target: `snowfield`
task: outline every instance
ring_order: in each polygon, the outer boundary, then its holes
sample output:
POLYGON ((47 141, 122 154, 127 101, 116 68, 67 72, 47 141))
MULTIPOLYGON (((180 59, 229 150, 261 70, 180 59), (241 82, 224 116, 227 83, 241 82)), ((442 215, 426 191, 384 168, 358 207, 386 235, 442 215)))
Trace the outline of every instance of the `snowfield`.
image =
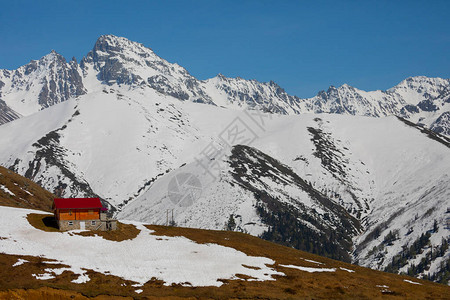
MULTIPOLYGON (((146 228, 143 223, 133 222, 127 222, 136 226, 141 232, 135 239, 118 242, 106 240, 99 236, 87 237, 72 235, 68 232, 46 232, 36 229, 28 223, 26 216, 31 213, 43 213, 39 211, 6 207, 0 207, 0 234, 4 239, 0 239, 0 253, 15 255, 23 255, 38 256, 54 260, 71 268, 59 269, 45 269, 46 273, 32 275, 39 279, 46 280, 59 275, 65 270, 71 271, 80 276, 74 282, 79 284, 90 280, 85 271, 89 269, 100 273, 117 276, 143 285, 154 277, 164 281, 166 286, 173 283, 196 286, 219 286, 223 283, 218 279, 239 279, 235 274, 241 274, 249 276, 258 281, 273 280, 272 275, 285 275, 268 266, 274 264, 273 260, 263 257, 252 257, 234 249, 214 244, 200 244, 183 237, 168 237, 151 235, 152 231, 146 228)), ((27 262, 20 259, 16 266, 27 262)))

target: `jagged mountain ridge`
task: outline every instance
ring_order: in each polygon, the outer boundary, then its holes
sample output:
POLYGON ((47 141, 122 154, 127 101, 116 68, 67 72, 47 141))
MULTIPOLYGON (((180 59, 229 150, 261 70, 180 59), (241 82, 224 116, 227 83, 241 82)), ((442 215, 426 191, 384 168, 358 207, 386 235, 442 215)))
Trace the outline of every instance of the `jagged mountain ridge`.
POLYGON ((80 73, 79 66, 74 58, 68 64, 64 57, 54 51, 38 60, 32 60, 30 63, 12 71, 4 70, 0 70, 0 99, 5 102, 8 107, 20 115, 30 115, 40 110, 69 99, 86 93, 80 73))
POLYGON ((282 114, 325 113, 360 115, 376 117, 395 115, 408 119, 443 134, 449 134, 449 127, 448 113, 450 109, 450 80, 420 76, 407 78, 396 86, 386 91, 378 91, 366 92, 345 84, 337 88, 332 86, 326 91, 319 92, 317 96, 305 99, 287 94, 285 90, 273 82, 265 83, 239 78, 228 78, 220 74, 212 79, 199 80, 189 74, 187 70, 177 64, 170 63, 158 56, 149 48, 125 38, 105 34, 97 40, 93 48, 81 61, 79 65, 74 59, 69 63, 60 55, 53 51, 38 61, 34 61, 14 71, 0 70, 0 100, 4 101, 9 109, 0 111, 3 123, 14 119, 22 115, 28 115, 52 105, 86 93, 101 90, 103 85, 117 84, 149 87, 162 94, 171 96, 181 100, 206 103, 225 107, 258 109, 282 114), (10 109, 17 113, 13 118, 10 109))

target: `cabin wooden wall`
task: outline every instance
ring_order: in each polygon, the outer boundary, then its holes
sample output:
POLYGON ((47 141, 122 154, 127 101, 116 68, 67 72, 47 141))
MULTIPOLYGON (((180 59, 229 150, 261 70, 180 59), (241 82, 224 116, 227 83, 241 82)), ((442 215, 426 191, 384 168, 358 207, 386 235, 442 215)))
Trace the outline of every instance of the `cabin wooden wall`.
POLYGON ((95 220, 100 219, 100 209, 73 209, 71 210, 58 210, 57 212, 57 216, 56 216, 58 220, 95 220))

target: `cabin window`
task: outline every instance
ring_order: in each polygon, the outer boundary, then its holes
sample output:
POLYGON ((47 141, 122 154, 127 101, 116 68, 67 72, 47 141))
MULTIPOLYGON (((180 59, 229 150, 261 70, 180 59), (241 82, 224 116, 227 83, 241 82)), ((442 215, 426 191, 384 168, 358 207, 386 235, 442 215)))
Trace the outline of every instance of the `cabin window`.
POLYGON ((73 211, 69 210, 69 215, 72 215, 72 212, 73 211))
POLYGON ((69 221, 68 224, 70 226, 72 226, 73 225, 73 221, 69 221))
POLYGON ((92 221, 91 223, 93 226, 96 225, 96 221, 92 221))

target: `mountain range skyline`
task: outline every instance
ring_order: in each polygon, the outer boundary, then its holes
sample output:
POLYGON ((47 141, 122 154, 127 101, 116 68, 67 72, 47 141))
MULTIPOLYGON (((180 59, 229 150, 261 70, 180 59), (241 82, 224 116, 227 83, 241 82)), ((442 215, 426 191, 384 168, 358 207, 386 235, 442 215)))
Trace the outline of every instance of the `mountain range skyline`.
POLYGON ((251 108, 280 114, 331 113, 378 117, 392 115, 396 115, 445 135, 450 135, 450 80, 423 76, 409 77, 398 84, 386 90, 366 91, 344 84, 339 87, 330 86, 327 90, 321 90, 312 98, 301 98, 288 94, 285 89, 273 81, 265 82, 244 79, 240 77, 230 78, 220 74, 207 80, 200 80, 190 74, 188 70, 176 63, 169 62, 141 43, 113 35, 102 35, 96 41, 93 48, 78 63, 76 59, 69 61, 53 50, 39 60, 34 60, 16 70, 0 70, 0 118, 3 123, 28 115, 58 103, 97 90, 99 83, 109 85, 146 86, 158 92, 178 99, 240 109, 251 108))
MULTIPOLYGON (((85 56, 84 55, 79 58, 72 56, 65 57, 61 53, 54 49, 51 49, 48 53, 39 58, 32 58, 27 62, 18 65, 17 68, 4 68, 0 64, 0 70, 5 70, 12 71, 16 69, 27 65, 35 61, 39 61, 50 55, 54 53, 63 58, 68 62, 74 61, 78 62, 82 61, 85 56)), ((389 90, 400 84, 405 80, 416 78, 431 78, 446 79, 450 79, 450 77, 440 76, 434 76, 422 74, 412 74, 409 76, 403 77, 401 78, 393 84, 384 88, 367 89, 359 88, 361 90, 366 92, 375 91, 380 91, 384 92, 389 90)), ((309 96, 292 93, 293 96, 301 98, 310 98, 315 96, 332 88, 347 87, 347 86, 352 87, 358 88, 358 86, 350 84, 347 82, 343 82, 337 85, 330 84, 326 85, 326 84, 317 90, 311 92, 313 96, 309 96)), ((212 79, 218 77, 224 77, 247 80, 248 81, 257 81, 263 83, 275 82, 278 86, 278 82, 269 78, 267 81, 261 81, 256 78, 246 78, 237 74, 234 76, 227 76, 220 72, 211 76, 199 80, 207 80, 212 79)), ((99 37, 106 36, 117 36, 112 34, 104 34, 99 37)), ((142 45, 149 49, 154 50, 152 48, 145 45, 142 45)), ((178 64, 178 62, 169 62, 174 64, 178 64)))
POLYGON ((319 3, 288 1, 281 5, 277 2, 265 1, 256 4, 250 1, 237 3, 198 1, 193 5, 180 0, 167 3, 152 3, 138 1, 135 6, 98 0, 95 4, 82 1, 75 5, 58 1, 49 1, 44 4, 38 4, 31 1, 4 4, 0 15, 2 22, 0 29, 0 68, 14 69, 28 62, 30 58, 36 59, 54 49, 69 60, 74 55, 79 62, 91 46, 91 41, 103 34, 112 34, 140 41, 170 61, 185 66, 195 78, 204 80, 221 73, 228 77, 239 77, 266 82, 272 80, 285 88, 288 93, 303 97, 312 97, 319 91, 330 85, 339 86, 346 83, 364 90, 385 90, 411 76, 421 76, 449 78, 450 63, 446 50, 450 46, 447 36, 449 3, 445 1, 435 1, 426 4, 420 1, 383 1, 371 3, 363 3, 323 1, 319 3))

